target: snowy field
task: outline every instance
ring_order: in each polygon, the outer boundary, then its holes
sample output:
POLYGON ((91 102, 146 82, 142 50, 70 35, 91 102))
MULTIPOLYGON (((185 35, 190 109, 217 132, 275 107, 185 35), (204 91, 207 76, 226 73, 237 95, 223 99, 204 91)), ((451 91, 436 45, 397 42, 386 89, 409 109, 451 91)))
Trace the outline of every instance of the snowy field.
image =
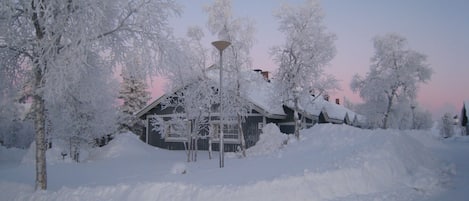
POLYGON ((186 156, 184 151, 169 151, 148 146, 131 134, 120 135, 107 146, 93 150, 88 155, 88 159, 80 163, 76 163, 61 159, 60 150, 48 150, 48 191, 34 192, 34 176, 33 153, 22 150, 0 148, 0 200, 185 200, 335 200, 444 200, 461 201, 469 199, 469 137, 456 137, 442 141, 435 138, 431 131, 363 130, 351 127, 338 125, 317 125, 312 128, 302 131, 300 140, 291 139, 279 133, 276 127, 268 126, 257 145, 248 150, 248 158, 239 158, 237 154, 231 153, 226 156, 225 169, 218 168, 218 153, 209 161, 207 151, 198 151, 198 162, 185 163, 186 156))

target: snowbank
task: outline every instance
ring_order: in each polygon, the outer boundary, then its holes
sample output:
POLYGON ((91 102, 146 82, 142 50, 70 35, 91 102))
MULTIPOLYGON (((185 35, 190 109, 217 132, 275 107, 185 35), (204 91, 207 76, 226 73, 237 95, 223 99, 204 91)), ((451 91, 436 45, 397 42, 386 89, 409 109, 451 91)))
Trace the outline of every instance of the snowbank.
MULTIPOLYGON (((0 177, 0 192, 7 192, 5 197, 20 200, 199 200, 388 200, 424 200, 440 190, 442 183, 446 182, 445 169, 446 164, 439 161, 429 148, 441 146, 432 138, 428 138, 413 131, 381 130, 364 130, 348 126, 325 124, 301 131, 301 138, 297 141, 290 141, 285 146, 284 141, 288 138, 273 125, 266 125, 258 143, 249 149, 247 158, 226 158, 224 169, 218 168, 218 160, 207 160, 201 151, 197 163, 184 163, 185 156, 183 151, 171 151, 153 148, 140 141, 137 136, 130 133, 119 135, 107 145, 90 153, 90 161, 80 164, 58 164, 48 167, 52 185, 57 185, 46 192, 32 192, 24 182, 12 179, 5 181, 0 177), (16 186, 22 187, 10 192, 16 186), (424 143, 420 140, 425 138, 424 143)), ((0 176, 25 174, 15 169, 7 171, 0 169, 0 176)))
MULTIPOLYGON (((46 160, 48 164, 67 163, 73 162, 72 161, 68 155, 64 158, 61 156, 62 152, 68 153, 68 150, 64 150, 61 146, 57 146, 55 143, 50 149, 47 149, 46 154, 46 160)), ((21 160, 21 164, 26 165, 30 165, 34 166, 35 164, 36 143, 33 141, 27 151, 23 158, 21 160)), ((86 158, 87 154, 88 156, 87 151, 83 150, 82 152, 82 156, 79 158, 86 158)))
POLYGON ((117 158, 130 158, 138 156, 145 156, 152 153, 156 148, 150 146, 141 141, 138 136, 130 132, 126 132, 128 133, 124 133, 116 135, 114 139, 110 141, 107 145, 100 148, 94 149, 90 155, 90 160, 99 160, 117 158))
POLYGON ((353 189, 362 188, 367 193, 376 192, 380 189, 390 189, 404 186, 420 192, 424 192, 428 193, 439 186, 442 177, 442 165, 425 146, 407 133, 397 130, 364 130, 343 125, 342 126, 326 125, 317 125, 311 129, 303 131, 304 141, 308 141, 312 145, 311 149, 324 153, 324 157, 331 157, 334 162, 324 167, 325 172, 323 176, 328 175, 332 188, 338 188, 331 184, 350 185, 347 187, 353 189))
POLYGON ((263 127, 262 132, 259 137, 259 141, 252 147, 246 150, 248 156, 266 155, 271 154, 278 150, 280 150, 283 146, 287 144, 288 138, 289 137, 285 134, 281 133, 279 128, 274 124, 273 123, 269 123, 263 127))
POLYGON ((26 152, 26 151, 27 150, 15 148, 7 148, 3 146, 0 146, 0 163, 3 164, 7 164, 5 163, 12 164, 17 164, 21 162, 21 157, 22 159, 26 152))

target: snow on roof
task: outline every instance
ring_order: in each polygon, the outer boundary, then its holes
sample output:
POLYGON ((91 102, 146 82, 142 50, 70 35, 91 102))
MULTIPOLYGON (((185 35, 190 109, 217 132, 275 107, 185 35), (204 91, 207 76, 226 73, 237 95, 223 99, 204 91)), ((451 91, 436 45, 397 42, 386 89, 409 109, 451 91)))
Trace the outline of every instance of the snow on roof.
MULTIPOLYGON (((280 102, 278 102, 273 98, 275 94, 274 89, 272 84, 264 80, 261 74, 253 71, 247 71, 242 73, 242 81, 240 82, 242 90, 241 96, 252 103, 256 107, 263 111, 259 111, 268 117, 279 116, 284 116, 286 115, 280 102)), ((140 110, 141 111, 136 112, 136 116, 140 117, 149 111, 162 101, 167 94, 165 94, 160 97, 151 103, 140 110)), ((213 65, 208 68, 206 72, 208 78, 219 84, 219 70, 216 65, 213 65)))
MULTIPOLYGON (((262 110, 260 112, 269 117, 277 117, 286 115, 283 109, 283 105, 278 99, 276 100, 276 95, 273 83, 265 81, 262 75, 257 72, 251 71, 242 72, 240 86, 241 84, 241 96, 252 103, 256 107, 262 110)), ((359 121, 364 119, 359 115, 343 106, 324 100, 323 96, 315 97, 308 95, 302 97, 300 101, 300 108, 309 115, 314 116, 319 116, 322 111, 326 112, 329 118, 342 121, 348 115, 349 120, 353 121, 357 115, 359 121)), ((212 80, 217 84, 219 83, 219 68, 215 65, 213 65, 206 70, 207 77, 212 80)), ((157 100, 147 106, 137 113, 137 116, 140 116, 147 112, 158 104, 161 98, 158 98, 157 100)), ((286 105, 290 107, 293 105, 291 103, 286 105)))
MULTIPOLYGON (((256 106, 263 110, 262 112, 266 112, 266 116, 276 115, 280 115, 282 116, 286 115, 283 109, 282 105, 280 101, 275 100, 275 93, 274 88, 272 83, 266 81, 260 73, 252 71, 246 71, 242 72, 240 86, 241 84, 241 96, 256 106)), ((213 80, 217 83, 219 83, 219 70, 216 66, 212 66, 207 73, 208 77, 213 80)))
POLYGON ((339 120, 343 120, 348 114, 349 120, 353 120, 356 115, 356 113, 345 107, 344 106, 327 101, 321 96, 316 97, 310 96, 306 97, 304 97, 300 102, 300 103, 305 111, 306 112, 312 115, 317 116, 322 112, 320 111, 325 111, 327 113, 328 117, 334 119, 339 120))

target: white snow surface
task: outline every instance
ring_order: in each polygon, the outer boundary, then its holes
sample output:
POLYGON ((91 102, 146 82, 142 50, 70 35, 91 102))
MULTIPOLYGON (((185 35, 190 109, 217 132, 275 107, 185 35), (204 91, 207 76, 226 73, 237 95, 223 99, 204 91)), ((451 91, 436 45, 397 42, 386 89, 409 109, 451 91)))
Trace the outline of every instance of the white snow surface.
POLYGON ((141 142, 135 135, 128 133, 117 136, 109 145, 91 151, 88 160, 81 163, 48 163, 48 190, 34 192, 34 166, 11 158, 23 155, 10 153, 1 148, 0 183, 1 200, 204 200, 395 200, 465 200, 469 195, 469 174, 465 173, 469 167, 469 162, 465 159, 469 150, 469 141, 463 137, 440 142, 432 136, 430 131, 364 130, 343 125, 323 124, 301 131, 300 140, 289 140, 287 144, 278 145, 279 139, 286 139, 273 125, 266 125, 259 143, 249 149, 247 158, 225 158, 225 169, 218 168, 217 153, 211 161, 205 151, 198 151, 198 162, 185 163, 185 151, 172 151, 155 148, 141 142), (266 151, 268 143, 275 148, 266 151), (8 159, 3 158, 5 154, 12 156, 8 159))
MULTIPOLYGON (((241 85, 241 96, 263 110, 268 114, 264 115, 286 115, 283 109, 281 102, 275 99, 276 93, 273 84, 264 80, 261 74, 253 71, 244 71, 242 73, 240 85, 241 85)), ((219 70, 216 64, 207 72, 208 77, 218 84, 219 82, 219 70)))
POLYGON ((308 97, 303 97, 300 102, 306 112, 313 115, 317 116, 324 110, 330 118, 332 118, 338 120, 343 120, 346 115, 347 113, 351 122, 354 118, 356 114, 356 113, 347 108, 342 105, 327 101, 321 96, 315 98, 311 96, 306 96, 308 97))
POLYGON ((276 93, 273 84, 264 80, 260 74, 253 72, 245 72, 245 76, 242 78, 246 79, 242 82, 242 87, 246 89, 246 96, 244 96, 254 104, 259 107, 269 114, 280 115, 286 115, 283 109, 281 102, 277 100, 274 100, 275 94, 276 93))
POLYGON ((272 123, 268 123, 270 124, 267 124, 262 128, 262 132, 259 137, 259 141, 256 144, 256 145, 247 149, 247 155, 251 156, 272 154, 282 149, 287 143, 289 138, 288 135, 281 133, 280 129, 274 124, 272 123))

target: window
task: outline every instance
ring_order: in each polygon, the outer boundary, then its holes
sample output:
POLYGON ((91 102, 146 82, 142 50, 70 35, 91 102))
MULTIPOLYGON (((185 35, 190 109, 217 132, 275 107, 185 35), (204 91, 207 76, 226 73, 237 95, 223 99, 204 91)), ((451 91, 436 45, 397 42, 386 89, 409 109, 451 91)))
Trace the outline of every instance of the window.
POLYGON ((168 121, 166 125, 165 132, 165 141, 168 142, 182 142, 187 141, 188 131, 189 133, 191 129, 191 122, 189 121, 178 122, 174 121, 175 122, 168 121))
POLYGON ((263 122, 259 122, 258 125, 258 129, 261 130, 263 129, 264 125, 264 123, 263 122))
MULTIPOLYGON (((239 139, 240 141, 238 130, 238 126, 236 121, 228 121, 223 124, 224 143, 228 143, 228 144, 232 143, 236 144, 240 143, 239 139)), ((214 143, 219 141, 220 131, 220 121, 216 121, 211 123, 210 130, 210 134, 213 138, 214 143)))

